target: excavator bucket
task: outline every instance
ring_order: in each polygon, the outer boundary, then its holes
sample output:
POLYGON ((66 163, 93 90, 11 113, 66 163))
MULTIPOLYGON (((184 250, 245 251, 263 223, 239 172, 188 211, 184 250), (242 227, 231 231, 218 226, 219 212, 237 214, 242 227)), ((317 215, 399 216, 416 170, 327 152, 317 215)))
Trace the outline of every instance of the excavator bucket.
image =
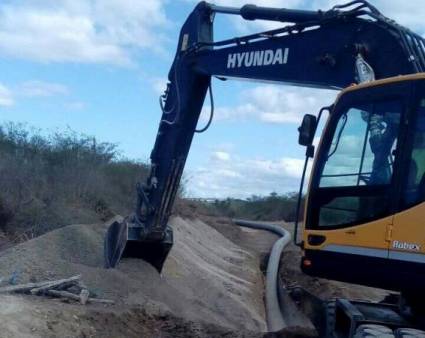
POLYGON ((122 258, 130 257, 143 259, 155 267, 159 273, 161 273, 163 265, 173 245, 173 233, 171 228, 167 227, 164 238, 160 241, 144 239, 146 240, 141 240, 142 227, 135 225, 125 220, 122 222, 113 222, 107 231, 104 244, 105 268, 115 268, 119 263, 122 258))

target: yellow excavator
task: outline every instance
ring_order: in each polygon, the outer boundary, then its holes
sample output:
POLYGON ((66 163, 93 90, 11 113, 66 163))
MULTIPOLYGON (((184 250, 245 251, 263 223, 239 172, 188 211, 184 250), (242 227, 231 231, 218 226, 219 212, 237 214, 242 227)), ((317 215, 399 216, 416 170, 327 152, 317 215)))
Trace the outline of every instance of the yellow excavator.
MULTIPOLYGON (((353 86, 343 90, 333 106, 329 108, 329 116, 323 131, 311 174, 304 216, 304 228, 300 245, 303 251, 302 270, 308 275, 402 292, 401 296, 392 304, 376 304, 337 299, 333 322, 336 323, 337 337, 363 337, 359 332, 376 332, 365 337, 392 337, 392 329, 404 328, 398 337, 425 337, 425 332, 409 331, 404 327, 425 328, 425 222, 425 73, 390 78, 353 86)), ((307 146, 307 158, 313 155, 313 138, 317 123, 316 116, 306 115, 300 128, 299 144, 307 146)))
POLYGON ((387 18, 366 1, 356 0, 325 11, 314 11, 268 8, 249 5, 238 8, 218 6, 202 2, 192 12, 182 27, 175 59, 169 73, 167 89, 160 99, 162 114, 154 148, 151 155, 151 172, 146 182, 137 186, 137 206, 134 214, 126 218, 124 222, 112 224, 106 236, 105 249, 106 267, 115 267, 121 258, 127 256, 139 257, 149 262, 160 271, 173 243, 173 233, 168 221, 194 133, 207 130, 213 118, 214 106, 211 84, 212 75, 221 80, 236 78, 278 82, 291 85, 343 90, 334 104, 321 110, 318 116, 306 115, 299 130, 299 143, 306 147, 306 159, 301 187, 301 193, 309 158, 314 158, 306 202, 302 239, 298 240, 297 225, 294 238, 303 251, 302 270, 309 275, 398 291, 401 295, 394 301, 379 304, 338 299, 328 310, 326 336, 334 337, 425 337, 425 316, 425 98, 425 40, 417 34, 387 18), (266 20, 288 23, 281 28, 222 41, 213 41, 213 21, 216 14, 238 15, 247 20, 266 20), (197 129, 198 118, 208 91, 211 102, 211 115, 206 127, 197 129), (326 110, 328 116, 317 150, 313 143, 320 120, 326 110))

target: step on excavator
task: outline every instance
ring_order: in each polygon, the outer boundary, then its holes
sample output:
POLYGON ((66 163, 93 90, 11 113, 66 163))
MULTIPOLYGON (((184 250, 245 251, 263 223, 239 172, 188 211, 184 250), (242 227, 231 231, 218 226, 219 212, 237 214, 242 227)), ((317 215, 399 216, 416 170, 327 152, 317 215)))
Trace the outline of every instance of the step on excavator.
POLYGON ((303 249, 301 268, 307 275, 396 291, 398 296, 381 303, 359 302, 339 298, 326 307, 326 327, 322 337, 425 337, 425 310, 425 40, 419 35, 389 19, 367 1, 357 0, 322 11, 315 11, 269 8, 247 5, 240 8, 226 7, 200 2, 189 16, 181 29, 175 59, 169 72, 167 88, 160 98, 162 114, 154 147, 151 156, 151 170, 146 182, 137 186, 137 205, 134 214, 110 226, 105 239, 106 268, 114 268, 123 257, 136 257, 146 260, 160 272, 173 243, 173 232, 168 222, 194 134, 206 131, 213 120, 214 107, 211 80, 248 79, 298 86, 342 90, 335 103, 320 110, 317 115, 306 114, 299 129, 299 143, 306 148, 306 159, 301 185, 301 193, 309 159, 314 159, 306 201, 302 234, 295 230, 294 241, 303 249), (239 16, 246 20, 264 20, 282 22, 281 28, 222 41, 213 41, 213 25, 215 16, 220 14, 239 16), (205 127, 197 129, 198 119, 208 92, 211 102, 210 118, 205 127), (324 111, 328 116, 317 147, 312 143, 324 111))

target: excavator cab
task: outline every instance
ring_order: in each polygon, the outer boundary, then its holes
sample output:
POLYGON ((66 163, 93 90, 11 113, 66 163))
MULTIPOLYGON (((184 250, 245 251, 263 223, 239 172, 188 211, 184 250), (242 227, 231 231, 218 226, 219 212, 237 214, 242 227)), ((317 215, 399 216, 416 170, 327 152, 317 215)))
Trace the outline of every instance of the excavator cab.
POLYGON ((319 121, 309 115, 305 117, 301 126, 299 143, 307 147, 306 168, 308 159, 314 157, 304 215, 304 228, 300 245, 303 251, 301 266, 304 273, 312 276, 395 291, 399 293, 394 300, 387 299, 380 303, 357 301, 339 298, 333 302, 328 302, 326 316, 326 337, 360 337, 377 329, 377 336, 391 336, 394 329, 402 337, 408 337, 407 332, 421 336, 424 332, 405 328, 425 329, 425 314, 423 305, 425 301, 425 236, 423 220, 425 209, 425 73, 414 75, 400 76, 353 86, 342 91, 334 105, 327 108, 329 115, 321 135, 319 147, 315 149, 313 142, 319 121))
MULTIPOLYGON (((351 87, 342 92, 332 109, 321 137, 321 141, 316 153, 308 191, 302 247, 304 251, 301 269, 308 274, 336 280, 396 290, 416 289, 421 294, 425 280, 425 238, 422 219, 425 212, 425 156, 423 139, 425 135, 425 74, 391 78, 351 87)), ((300 130, 308 130, 304 125, 300 130)), ((313 147, 311 142, 306 146, 313 147)))

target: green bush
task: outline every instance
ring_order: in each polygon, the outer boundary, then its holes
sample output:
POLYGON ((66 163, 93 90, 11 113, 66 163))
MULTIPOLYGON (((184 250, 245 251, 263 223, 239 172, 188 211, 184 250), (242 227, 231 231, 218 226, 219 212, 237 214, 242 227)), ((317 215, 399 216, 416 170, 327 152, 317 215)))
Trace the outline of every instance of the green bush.
MULTIPOLYGON (((234 218, 242 218, 254 220, 276 221, 283 220, 290 222, 295 220, 298 193, 290 193, 282 195, 273 192, 268 196, 252 196, 245 200, 229 198, 222 200, 216 200, 212 203, 207 203, 208 208, 218 214, 234 218)), ((302 219, 302 214, 304 202, 304 197, 302 200, 300 216, 302 219)))
POLYGON ((6 123, 0 127, 0 226, 10 233, 21 234, 30 232, 33 237, 57 227, 78 222, 96 222, 107 218, 116 213, 125 214, 131 212, 135 202, 135 185, 138 180, 144 180, 150 168, 144 163, 123 159, 114 144, 98 141, 94 138, 68 130, 47 135, 38 130, 32 129, 22 124, 6 123))

